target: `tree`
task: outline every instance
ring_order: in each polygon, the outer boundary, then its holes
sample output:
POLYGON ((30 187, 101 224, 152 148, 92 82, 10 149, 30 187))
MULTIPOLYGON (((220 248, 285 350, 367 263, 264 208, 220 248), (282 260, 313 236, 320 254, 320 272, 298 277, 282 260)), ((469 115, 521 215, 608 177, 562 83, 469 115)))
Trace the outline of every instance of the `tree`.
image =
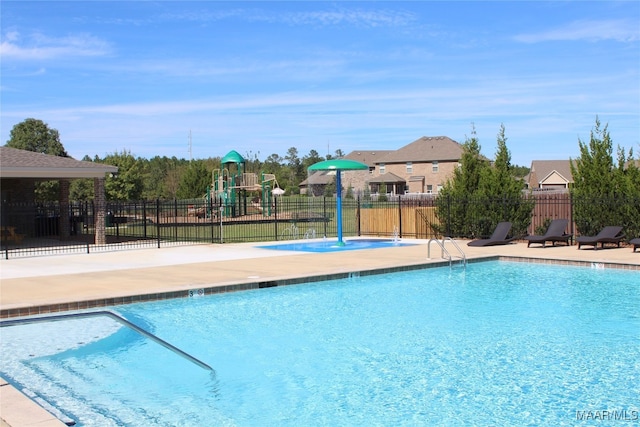
MULTIPOLYGON (((69 197, 71 201, 88 201, 93 200, 94 196, 94 184, 93 179, 76 179, 71 181, 69 189, 69 197)), ((85 155, 82 161, 92 162, 89 156, 85 155)))
MULTIPOLYGON (((41 120, 29 118, 15 125, 10 132, 10 138, 5 145, 8 147, 63 157, 69 157, 60 140, 59 133, 56 129, 49 128, 47 124, 41 120)), ((56 201, 59 197, 59 181, 45 181, 36 184, 34 193, 36 201, 56 201)))
POLYGON ((259 159, 260 152, 253 153, 253 151, 249 150, 251 151, 246 152, 244 157, 245 159, 245 171, 248 172, 250 171, 255 173, 259 173, 262 167, 262 163, 259 159))
POLYGON ((211 183, 211 174, 206 167, 204 161, 198 160, 193 160, 186 169, 179 184, 176 197, 179 199, 190 199, 201 198, 206 192, 211 183))
POLYGON ((297 148, 293 147, 290 147, 287 152, 285 159, 287 161, 287 165, 289 169, 289 175, 288 179, 290 186, 290 194, 297 194, 299 190, 298 184, 306 178, 306 171, 303 166, 302 162, 298 156, 297 148))
POLYGON ((463 152, 460 162, 460 167, 454 170, 453 177, 447 181, 439 192, 436 202, 436 210, 440 223, 439 232, 450 236, 462 236, 469 237, 481 234, 477 224, 477 218, 473 201, 473 197, 478 195, 483 170, 489 168, 489 164, 480 154, 481 147, 476 134, 475 128, 472 124, 471 138, 467 137, 463 145, 463 152))
POLYGON ((107 178, 105 182, 105 192, 107 200, 127 201, 140 199, 142 194, 143 188, 142 167, 141 162, 137 159, 127 149, 107 156, 103 159, 102 163, 113 165, 118 167, 118 174, 107 178))
POLYGON ((534 206, 534 200, 529 200, 523 195, 524 181, 516 179, 511 162, 511 155, 506 143, 507 139, 504 124, 501 125, 497 138, 497 150, 494 165, 490 168, 484 168, 478 190, 478 196, 487 201, 479 205, 480 218, 484 218, 480 233, 487 236, 499 221, 510 221, 513 227, 512 231, 517 235, 525 235, 531 220, 531 213, 534 206))
POLYGON ((143 191, 142 196, 144 200, 167 199, 172 199, 176 197, 178 187, 183 170, 188 166, 188 160, 183 159, 179 159, 174 156, 170 158, 165 156, 156 156, 148 160, 140 159, 143 172, 143 191))
POLYGON ((471 138, 467 138, 463 146, 463 152, 459 168, 455 170, 452 178, 445 184, 436 201, 436 212, 441 224, 438 232, 452 236, 475 237, 488 236, 500 221, 512 222, 514 234, 524 234, 530 222, 534 201, 527 199, 523 193, 524 183, 515 177, 511 163, 511 155, 507 147, 507 139, 505 135, 505 126, 501 125, 497 138, 497 151, 493 167, 480 153, 481 148, 473 128, 471 138))
POLYGON ((584 235, 593 235, 598 233, 604 226, 618 224, 625 226, 627 233, 638 230, 638 197, 640 197, 640 179, 633 161, 632 151, 626 156, 624 150, 618 147, 618 160, 616 165, 613 158, 613 144, 608 129, 608 125, 602 127, 599 118, 596 116, 595 127, 591 130, 589 143, 578 140, 580 152, 580 156, 571 163, 571 169, 574 182, 570 190, 574 205, 574 218, 578 231, 584 235), (631 202, 631 206, 627 206, 619 200, 632 200, 636 199, 635 203, 631 202))
POLYGON ((337 159, 343 158, 345 156, 344 152, 340 149, 336 149, 333 155, 329 154, 327 154, 326 160, 337 159))
POLYGON ((626 203, 618 203, 617 206, 619 217, 618 224, 623 226, 626 234, 631 238, 634 236, 640 236, 640 167, 640 160, 635 160, 633 156, 633 151, 631 148, 626 156, 624 149, 618 148, 618 164, 616 171, 617 199, 626 201, 626 203))
POLYGON ((15 125, 10 133, 10 137, 5 146, 19 149, 51 155, 65 157, 69 157, 60 141, 59 132, 55 129, 51 129, 45 122, 37 119, 29 118, 24 121, 15 125))
POLYGON ((305 170, 314 164, 325 160, 324 158, 319 155, 317 151, 312 149, 309 153, 308 155, 304 156, 302 160, 303 168, 305 170))
POLYGON ((264 169, 263 173, 274 174, 280 188, 285 189, 294 187, 296 185, 289 182, 289 175, 283 166, 284 159, 280 156, 275 153, 269 156, 262 165, 264 169))

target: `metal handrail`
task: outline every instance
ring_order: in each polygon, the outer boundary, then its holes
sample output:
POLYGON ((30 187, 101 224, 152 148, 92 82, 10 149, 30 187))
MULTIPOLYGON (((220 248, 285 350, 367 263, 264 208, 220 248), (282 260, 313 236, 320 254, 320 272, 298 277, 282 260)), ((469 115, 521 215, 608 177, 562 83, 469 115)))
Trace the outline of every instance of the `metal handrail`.
POLYGON ((136 325, 119 315, 110 311, 103 310, 83 313, 71 313, 37 317, 16 319, 0 321, 0 327, 15 326, 15 325, 35 323, 50 321, 58 321, 76 318, 81 318, 103 316, 109 317, 143 335, 180 356, 205 369, 211 371, 215 371, 209 365, 192 356, 180 349, 167 342, 153 334, 136 325))
POLYGON ((449 264, 451 268, 453 257, 445 247, 445 242, 450 241, 460 254, 459 258, 460 258, 462 263, 466 268, 466 254, 462 250, 458 244, 450 237, 443 237, 442 241, 435 238, 430 239, 428 243, 428 253, 427 258, 431 259, 430 251, 431 243, 436 242, 441 249, 441 257, 449 260, 449 264), (447 257, 444 257, 446 253, 447 257))

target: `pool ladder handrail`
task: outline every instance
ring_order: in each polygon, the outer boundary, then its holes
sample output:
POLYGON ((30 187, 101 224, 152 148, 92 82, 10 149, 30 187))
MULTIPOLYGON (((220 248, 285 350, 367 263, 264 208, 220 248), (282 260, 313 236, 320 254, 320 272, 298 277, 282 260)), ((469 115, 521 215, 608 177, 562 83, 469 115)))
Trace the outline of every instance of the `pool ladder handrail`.
POLYGON ((106 310, 95 311, 80 313, 71 313, 34 317, 6 320, 0 321, 0 327, 13 326, 23 324, 36 323, 50 321, 58 321, 79 318, 106 316, 124 325, 168 349, 178 355, 207 370, 215 372, 212 367, 171 344, 148 331, 138 326, 116 313, 106 310))
POLYGON ((430 251, 431 243, 435 241, 441 249, 441 257, 448 259, 450 268, 452 265, 453 257, 445 247, 446 241, 451 242, 460 254, 461 255, 456 255, 456 258, 460 258, 462 264, 466 269, 466 255, 457 243, 450 237, 447 236, 442 238, 442 241, 436 238, 430 239, 428 243, 428 252, 427 259, 431 259, 430 251))

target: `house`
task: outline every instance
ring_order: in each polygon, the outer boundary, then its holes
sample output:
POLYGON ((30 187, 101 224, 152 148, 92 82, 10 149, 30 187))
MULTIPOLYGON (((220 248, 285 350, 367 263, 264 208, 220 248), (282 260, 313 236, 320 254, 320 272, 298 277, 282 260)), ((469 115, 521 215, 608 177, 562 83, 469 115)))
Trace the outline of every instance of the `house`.
POLYGON ((570 160, 533 160, 531 163, 530 172, 525 178, 527 188, 534 190, 558 190, 567 191, 569 187, 573 182, 570 164, 570 160))
MULTIPOLYGON (((463 151, 462 145, 446 136, 440 136, 430 137, 424 136, 397 150, 357 150, 348 154, 345 158, 362 162, 369 166, 369 171, 342 171, 342 181, 344 189, 352 188, 356 194, 366 190, 374 194, 382 192, 398 195, 410 193, 415 194, 435 194, 452 175, 454 170, 458 167, 463 151)), ((331 172, 323 171, 314 174, 300 184, 301 193, 305 193, 310 185, 314 187, 313 194, 318 195, 323 194, 324 186, 334 181, 331 172)))
POLYGON ((377 193, 386 188, 386 193, 397 194, 415 193, 420 194, 436 194, 457 168, 463 153, 463 146, 457 142, 445 136, 430 137, 424 136, 397 150, 390 152, 383 158, 377 161, 373 177, 368 180, 368 184, 372 193, 377 193))
MULTIPOLYGON (((375 170, 377 161, 385 156, 393 150, 356 150, 344 156, 343 158, 360 162, 369 165, 369 171, 342 171, 342 183, 345 190, 350 188, 356 193, 362 192, 367 185, 367 181, 373 174, 375 170)), ((334 182, 335 173, 330 171, 316 171, 299 184, 300 194, 311 194, 315 196, 323 195, 325 187, 334 182)))

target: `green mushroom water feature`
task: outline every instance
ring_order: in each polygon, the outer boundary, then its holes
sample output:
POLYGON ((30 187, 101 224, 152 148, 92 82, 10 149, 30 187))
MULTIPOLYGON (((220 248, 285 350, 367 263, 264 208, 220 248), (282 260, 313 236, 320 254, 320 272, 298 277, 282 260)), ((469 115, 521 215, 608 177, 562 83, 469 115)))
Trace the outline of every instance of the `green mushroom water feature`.
POLYGON ((337 228, 338 246, 343 246, 345 245, 342 234, 342 194, 341 171, 346 170, 368 170, 368 165, 357 161, 346 159, 333 159, 320 162, 308 167, 308 171, 336 171, 336 185, 337 189, 336 202, 337 228))

